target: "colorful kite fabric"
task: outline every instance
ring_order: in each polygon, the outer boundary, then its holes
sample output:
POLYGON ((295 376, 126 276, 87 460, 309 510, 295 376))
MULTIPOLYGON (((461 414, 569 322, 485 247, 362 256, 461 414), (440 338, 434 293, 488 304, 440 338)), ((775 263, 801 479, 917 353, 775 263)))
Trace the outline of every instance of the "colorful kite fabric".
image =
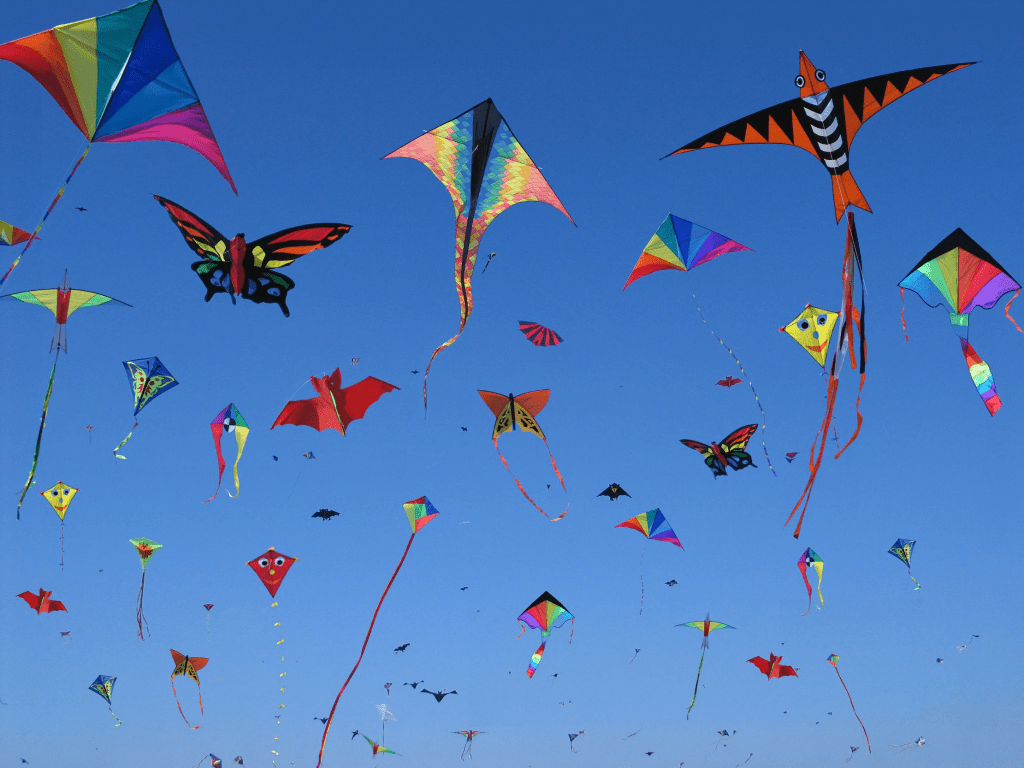
POLYGON ((551 346, 560 344, 563 340, 561 336, 551 329, 539 324, 527 321, 519 321, 519 329, 526 337, 530 341, 536 346, 551 346))
MULTIPOLYGON (((655 509, 636 516, 615 526, 635 530, 641 533, 648 539, 670 543, 683 548, 678 538, 659 509, 655 509)), ((642 615, 644 596, 644 588, 642 574, 643 559, 646 552, 646 545, 640 559, 640 574, 641 590, 640 615, 642 615)))
POLYGON ((693 696, 687 712, 687 719, 689 719, 690 712, 695 704, 704 657, 704 653, 709 646, 708 637, 710 632, 722 628, 735 628, 730 625, 710 620, 710 615, 708 612, 704 621, 697 621, 680 624, 675 626, 682 626, 699 629, 703 632, 702 651, 693 696))
POLYGON ((187 676, 196 682, 201 716, 204 715, 200 683, 197 672, 206 666, 209 660, 205 658, 184 656, 171 648, 170 652, 175 663, 175 667, 171 674, 172 689, 179 712, 188 727, 193 730, 199 729, 200 725, 191 726, 182 709, 177 697, 174 681, 175 676, 187 676))
POLYGON ((564 492, 566 486, 551 452, 544 434, 536 420, 537 415, 543 410, 550 396, 550 390, 542 390, 529 392, 516 396, 511 394, 507 395, 478 389, 478 393, 496 418, 492 433, 492 440, 500 458, 507 471, 511 474, 517 486, 525 498, 539 511, 552 522, 560 521, 567 513, 567 508, 555 518, 551 518, 527 493, 508 465, 498 446, 498 437, 505 432, 514 431, 516 426, 539 437, 547 448, 553 469, 561 484, 564 492))
POLYGON ((743 251, 751 249, 727 237, 688 220, 669 214, 649 242, 629 276, 622 290, 638 279, 654 272, 667 269, 688 271, 727 253, 743 251))
POLYGON ((823 561, 817 553, 811 548, 807 548, 800 557, 797 564, 806 586, 808 597, 808 608, 802 615, 809 613, 812 603, 812 587, 807 575, 808 568, 812 568, 816 571, 818 579, 818 593, 822 609, 824 604, 820 589, 824 565, 823 561))
MULTIPOLYGON (((331 375, 322 378, 310 377, 311 384, 318 393, 317 397, 303 400, 289 401, 278 416, 271 428, 284 424, 308 426, 320 431, 334 429, 345 435, 349 424, 354 420, 363 418, 368 408, 384 394, 400 388, 373 377, 368 377, 348 387, 341 387, 342 376, 339 367, 331 375)), ((311 452, 303 455, 310 459, 315 458, 311 452)))
POLYGON ((148 622, 145 618, 143 608, 146 573, 149 560, 155 552, 164 546, 146 538, 130 539, 130 542, 135 548, 140 559, 142 570, 142 578, 137 598, 137 612, 138 634, 140 641, 144 641, 143 628, 145 623, 146 633, 149 634, 148 622))
POLYGON ((729 434, 719 443, 712 442, 711 446, 691 439, 680 439, 681 443, 699 452, 704 456, 706 464, 713 473, 715 478, 726 475, 726 467, 737 471, 753 465, 751 456, 745 450, 747 444, 759 427, 754 423, 740 428, 729 434))
MULTIPOLYGON (((547 639, 550 635, 552 630, 560 627, 567 621, 574 622, 574 616, 555 598, 549 592, 544 592, 518 617, 518 621, 533 629, 540 629, 543 637, 541 644, 532 656, 526 673, 528 677, 532 678, 542 658, 546 645, 547 639)), ((569 639, 571 645, 572 632, 569 639)))
POLYGON ((6 246, 15 245, 25 242, 32 236, 29 232, 2 221, 0 221, 0 245, 6 246))
POLYGON ((382 746, 363 734, 359 734, 367 741, 371 748, 373 758, 377 755, 386 753, 391 754, 396 754, 395 752, 382 746))
POLYGON ((95 681, 89 686, 89 690, 93 691, 102 697, 108 704, 108 709, 116 721, 115 727, 120 726, 122 722, 112 711, 112 691, 117 678, 112 676, 98 675, 95 681))
POLYGON ((921 588, 920 583, 912 576, 911 569, 911 561, 912 551, 916 543, 915 540, 896 539, 898 540, 889 548, 888 552, 903 562, 908 568, 908 573, 915 584, 915 591, 921 588))
POLYGON ((61 601, 49 599, 53 591, 47 591, 40 588, 38 594, 26 591, 16 596, 25 601, 39 616, 43 613, 60 612, 67 612, 67 609, 61 601))
POLYGON ((766 675, 769 681, 773 678, 780 678, 784 676, 798 676, 796 671, 793 667, 780 664, 783 656, 776 656, 770 653, 770 658, 767 660, 759 656, 748 660, 749 663, 753 663, 761 672, 766 675))
POLYGON ((839 672, 838 668, 839 656, 834 654, 829 654, 827 660, 834 668, 846 692, 855 716, 860 724, 864 733, 869 752, 872 752, 868 734, 864 725, 857 713, 850 694, 839 672))
POLYGON ((723 379, 716 382, 716 385, 721 386, 725 388, 730 388, 740 383, 742 383, 742 379, 736 378, 730 375, 723 379))
POLYGON ((835 214, 837 223, 849 205, 872 211, 849 171, 849 147, 861 125, 883 108, 910 91, 943 75, 970 66, 972 62, 913 69, 865 79, 830 88, 825 81, 826 73, 815 67, 801 49, 799 56, 799 72, 794 82, 800 93, 799 97, 760 111, 721 127, 683 146, 670 155, 674 155, 705 148, 743 144, 779 144, 799 147, 814 155, 831 174, 835 214))
POLYGON ((126 459, 117 453, 127 442, 138 425, 137 417, 140 411, 156 398, 179 383, 157 357, 148 357, 123 362, 134 397, 134 415, 137 419, 129 433, 114 450, 115 458, 126 459))
POLYGON ((949 311, 950 322, 960 339, 961 348, 976 388, 990 414, 994 416, 1001 406, 990 368, 977 354, 968 340, 968 323, 970 313, 977 308, 990 309, 1008 292, 1015 291, 1014 296, 1007 302, 1004 312, 1017 329, 1022 330, 1009 314, 1009 308, 1020 291, 1020 286, 993 257, 965 233, 959 227, 929 252, 899 284, 902 298, 904 287, 919 295, 929 306, 936 307, 941 305, 949 311))
POLYGON ((79 489, 68 486, 62 482, 58 483, 45 491, 40 492, 40 495, 44 496, 60 519, 63 522, 66 513, 72 500, 79 489))
POLYGON ((460 325, 457 334, 433 351, 424 375, 424 408, 427 404, 426 382, 433 360, 440 351, 454 343, 461 334, 473 309, 471 280, 481 239, 488 225, 502 212, 518 202, 535 201, 548 203, 572 220, 536 165, 527 154, 491 100, 487 99, 450 121, 424 134, 389 154, 384 159, 404 157, 416 160, 427 166, 449 191, 454 205, 456 217, 456 249, 455 272, 456 288, 460 303, 460 325))
POLYGON ((464 759, 467 754, 472 758, 472 741, 475 736, 485 733, 484 731, 467 730, 452 732, 454 734, 465 736, 466 741, 460 759, 464 760, 464 759))
POLYGON ((267 552, 247 562, 266 588, 273 599, 281 584, 291 567, 298 559, 276 552, 272 546, 267 552))
POLYGON ((374 627, 375 622, 383 602, 396 578, 418 532, 431 520, 439 514, 437 510, 424 495, 403 504, 403 508, 409 522, 412 532, 401 558, 378 602, 376 607, 358 657, 353 667, 337 695, 326 723, 318 756, 317 768, 321 766, 327 738, 332 724, 334 715, 341 697, 360 665, 374 627))
POLYGON ((830 341, 839 313, 814 307, 808 303, 805 309, 785 327, 779 328, 779 332, 785 332, 799 344, 824 368, 830 341))
POLYGON ((792 462, 798 454, 798 452, 787 452, 785 455, 787 462, 792 463, 792 462))
MULTIPOLYGON (((226 463, 222 451, 221 441, 225 434, 233 434, 235 438, 237 447, 237 454, 233 469, 236 492, 234 499, 240 493, 238 471, 238 466, 249 432, 248 424, 233 403, 229 403, 213 420, 210 425, 218 461, 218 486, 213 496, 205 501, 210 502, 218 495, 226 463)), ((231 496, 229 490, 227 495, 231 496)))
POLYGON ((249 243, 241 233, 230 240, 199 217, 175 203, 159 196, 153 196, 166 210, 188 244, 203 259, 190 266, 201 278, 207 290, 205 301, 209 302, 216 293, 227 293, 234 304, 237 296, 258 303, 273 303, 278 305, 286 317, 291 316, 286 304, 288 291, 296 286, 293 280, 272 270, 288 266, 297 259, 315 250, 325 248, 336 242, 352 228, 348 225, 333 223, 301 225, 277 232, 249 243))

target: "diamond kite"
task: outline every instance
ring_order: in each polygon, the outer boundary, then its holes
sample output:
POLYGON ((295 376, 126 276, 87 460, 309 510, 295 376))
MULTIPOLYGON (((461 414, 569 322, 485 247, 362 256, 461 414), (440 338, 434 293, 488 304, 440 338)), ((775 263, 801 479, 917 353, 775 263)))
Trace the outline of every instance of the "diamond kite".
POLYGON ((858 714, 857 713, 850 694, 839 672, 838 668, 839 656, 835 654, 830 654, 826 660, 832 665, 837 673, 841 683, 846 691, 854 713, 863 730, 866 740, 869 752, 870 754, 872 752, 869 738, 865 727, 858 714))
POLYGON ((142 577, 137 599, 137 612, 138 634, 140 641, 144 641, 143 624, 145 623, 146 634, 149 634, 148 622, 145 618, 143 608, 145 580, 148 563, 152 556, 162 545, 146 538, 138 538, 130 540, 140 559, 142 570, 142 577))
POLYGON ((93 691, 99 695, 108 703, 108 709, 116 721, 115 727, 120 726, 122 721, 112 712, 112 691, 117 678, 112 676, 98 675, 95 681, 89 686, 89 690, 93 691))
POLYGON ((888 551, 891 554, 896 557, 908 567, 908 573, 915 584, 915 590, 919 590, 921 587, 920 583, 912 576, 911 569, 911 558, 913 549, 916 542, 915 540, 906 540, 901 538, 896 541, 888 551))
POLYGON ((807 548, 800 557, 797 564, 806 586, 808 597, 808 609, 802 615, 809 613, 812 603, 812 587, 807 577, 808 568, 812 568, 816 571, 818 579, 818 593, 822 609, 824 605, 820 589, 824 565, 823 561, 817 553, 811 548, 807 548))
POLYGON ((824 368, 831 336, 839 315, 838 313, 814 307, 808 303, 803 311, 785 327, 779 328, 779 332, 785 332, 798 343, 824 368))
MULTIPOLYGON (((523 623, 533 629, 541 629, 543 641, 533 655, 526 673, 528 677, 532 678, 543 656, 547 640, 552 630, 561 627, 567 620, 574 624, 574 616, 555 598, 549 592, 545 592, 532 603, 518 618, 522 628, 521 637, 526 628, 523 623)), ((571 645, 572 635, 571 631, 569 641, 571 645)))
MULTIPOLYGON (((226 407, 216 415, 210 425, 218 462, 218 485, 214 495, 206 502, 212 501, 218 494, 226 463, 222 453, 221 442, 224 434, 233 434, 235 438, 237 447, 237 454, 233 469, 236 492, 234 499, 240 493, 238 471, 238 466, 249 432, 248 424, 233 403, 229 403, 226 407)), ((229 490, 227 495, 231 496, 229 490)))
POLYGON ((140 411, 156 398, 179 383, 176 379, 157 357, 150 357, 122 362, 133 391, 134 401, 134 415, 136 419, 129 433, 113 451, 116 458, 124 459, 127 458, 117 453, 128 441, 138 424, 137 417, 140 411))

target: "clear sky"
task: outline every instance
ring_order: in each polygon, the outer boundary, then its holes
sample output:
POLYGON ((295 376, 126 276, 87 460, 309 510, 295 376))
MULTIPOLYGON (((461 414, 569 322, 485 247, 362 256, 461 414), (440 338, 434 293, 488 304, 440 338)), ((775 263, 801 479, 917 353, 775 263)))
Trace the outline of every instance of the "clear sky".
MULTIPOLYGON (((47 418, 36 485, 15 521, 15 504, 29 467, 49 370, 53 318, 41 308, 3 301, 0 619, 0 766, 189 768, 208 752, 252 766, 313 766, 329 707, 356 658, 374 608, 409 538, 402 503, 425 493, 442 513, 418 535, 380 614, 362 665, 339 704, 324 765, 368 764, 369 748, 351 730, 381 736, 376 704, 392 708, 383 761, 408 766, 456 766, 464 742, 451 731, 477 729, 472 763, 479 767, 673 768, 688 765, 798 768, 870 761, 876 766, 1021 766, 1022 724, 1019 437, 1024 416, 1024 337, 997 310, 972 314, 970 341, 992 368, 1004 408, 992 419, 976 394, 946 315, 907 293, 905 343, 897 282, 939 241, 959 226, 1022 280, 1019 8, 953 3, 649 3, 254 3, 165 0, 165 18, 239 189, 238 197, 198 153, 167 143, 96 144, 4 292, 56 287, 67 268, 72 284, 133 304, 84 310, 72 316, 47 418), (825 459, 799 542, 782 526, 807 479, 806 459, 824 408, 825 381, 812 359, 779 330, 808 303, 837 309, 845 228, 834 223, 828 173, 806 153, 775 147, 737 147, 657 159, 722 124, 793 97, 801 47, 832 85, 915 67, 978 60, 885 108, 858 132, 850 168, 875 213, 857 213, 868 296, 868 369, 861 438, 837 461, 825 459), (379 158, 490 96, 579 226, 546 205, 515 205, 487 230, 480 253, 498 255, 474 280, 476 308, 461 339, 435 360, 425 421, 420 390, 429 353, 459 326, 452 276, 454 216, 447 191, 420 163, 379 158), (288 266, 290 319, 273 306, 204 296, 189 250, 152 194, 181 203, 229 235, 256 237, 305 222, 340 221, 353 227, 340 242, 288 266), (341 367, 346 385, 371 374, 396 385, 346 435, 271 424, 288 399, 313 396, 308 380, 341 367), (643 247, 669 211, 749 245, 689 273, 661 272, 620 290, 643 247), (690 294, 696 292, 709 323, 739 355, 764 404, 774 477, 755 438, 753 468, 716 479, 679 438, 713 441, 761 416, 747 386, 714 386, 739 369, 701 322, 690 294), (543 507, 570 512, 552 525, 522 498, 491 445, 492 416, 475 391, 521 392, 549 388, 553 394, 539 419, 569 491, 561 492, 539 439, 516 431, 499 442, 513 470, 543 507), (217 481, 209 421, 233 401, 253 428, 239 467, 242 495, 205 504, 217 481), (145 409, 121 462, 110 454, 132 425, 132 399, 121 361, 157 354, 181 383, 145 409), (539 633, 519 634, 516 617, 546 589, 577 617, 552 635, 535 678, 524 675, 539 633), (203 717, 191 681, 175 680, 192 732, 181 721, 170 689, 171 649, 211 660, 202 672, 203 717), (140 564, 128 540, 142 535, 163 544, 147 570, 145 610, 153 634, 140 644, 134 623, 140 564), (273 602, 245 562, 272 547, 297 559, 273 602), (655 506, 664 512, 686 551, 613 526, 655 506), (809 612, 796 560, 809 545, 824 559, 824 609, 809 612), (712 634, 694 711, 686 718, 700 656, 700 633, 675 625, 710 615, 737 628, 712 634), (37 492, 61 480, 80 489, 65 519, 63 571, 59 520, 37 492), (520 319, 545 323, 565 338, 560 347, 534 348, 517 330, 520 319), (70 611, 37 617, 15 594, 46 588, 70 611), (800 675, 768 682, 746 659, 775 652, 800 675), (887 550, 898 537, 916 539, 913 582, 887 550), (89 685, 98 674, 116 675, 112 719, 89 685), (827 655, 841 655, 840 670, 871 738, 872 756, 827 655), (595 495, 614 480, 632 494, 613 503, 595 495), (439 703, 402 684, 459 691, 439 703), (310 518, 322 506, 341 513, 329 522, 310 518), (712 751, 722 728, 736 733, 712 751)), ((82 148, 82 137, 41 87, 16 66, 0 61, 1 219, 31 230, 82 148)), ((3 40, 117 9, 82 0, 54 0, 5 8, 3 40)), ((855 428, 855 376, 844 373, 836 414, 840 438, 855 428)))

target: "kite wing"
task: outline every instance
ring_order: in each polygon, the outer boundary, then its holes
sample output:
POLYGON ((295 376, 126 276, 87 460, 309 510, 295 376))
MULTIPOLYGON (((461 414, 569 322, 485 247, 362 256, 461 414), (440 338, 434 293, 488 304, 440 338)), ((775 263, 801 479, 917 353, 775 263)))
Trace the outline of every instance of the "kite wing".
POLYGON ((748 662, 754 664, 762 674, 770 675, 773 666, 772 662, 761 657, 758 656, 748 660, 748 662))
POLYGON ((259 268, 275 269, 287 266, 300 257, 318 249, 325 248, 337 241, 352 228, 348 225, 331 223, 303 225, 286 229, 259 239, 249 244, 253 257, 254 265, 259 268))
POLYGON ((689 439, 681 439, 680 442, 685 445, 702 454, 704 457, 706 465, 710 468, 714 476, 723 476, 726 474, 725 467, 718 459, 715 455, 711 447, 701 442, 689 439))
MULTIPOLYGON (((369 377, 341 390, 342 397, 338 402, 338 414, 344 431, 352 421, 363 418, 368 408, 378 400, 384 394, 400 388, 373 377, 369 377)), ((336 372, 340 374, 340 369, 336 372)))
POLYGON ((744 450, 747 444, 758 428, 758 424, 751 424, 737 429, 721 441, 720 448, 725 456, 728 466, 736 471, 749 466, 754 466, 750 455, 744 450))
POLYGON ((271 428, 284 424, 289 424, 312 427, 320 432, 326 429, 334 429, 344 434, 344 427, 339 416, 337 400, 332 390, 341 393, 341 379, 340 368, 330 375, 322 378, 310 377, 310 382, 319 395, 313 398, 288 402, 278 416, 271 428))
POLYGON ((26 241, 31 237, 31 233, 0 220, 0 245, 16 245, 26 241))
POLYGON ((198 216, 168 199, 153 195, 158 203, 163 206, 191 249, 204 260, 222 262, 230 262, 230 255, 228 251, 230 240, 198 216))
POLYGON ((793 667, 779 664, 775 669, 776 672, 775 677, 792 676, 798 676, 796 671, 793 667))
POLYGON ((479 390, 478 392, 496 418, 492 437, 496 439, 500 434, 513 429, 513 422, 522 429, 536 434, 543 439, 544 434, 535 420, 536 415, 544 408, 550 396, 550 390, 533 391, 512 397, 493 392, 479 390))
POLYGON ((725 236, 687 220, 669 214, 647 245, 624 285, 623 290, 639 278, 660 270, 671 269, 688 271, 726 253, 751 249, 725 236))
POLYGON ((40 612, 40 607, 43 597, 42 595, 26 591, 18 595, 18 597, 26 601, 33 610, 40 612))
POLYGON ((550 346, 560 344, 563 340, 561 336, 551 329, 537 323, 526 321, 519 321, 519 329, 526 337, 530 341, 536 346, 550 346))

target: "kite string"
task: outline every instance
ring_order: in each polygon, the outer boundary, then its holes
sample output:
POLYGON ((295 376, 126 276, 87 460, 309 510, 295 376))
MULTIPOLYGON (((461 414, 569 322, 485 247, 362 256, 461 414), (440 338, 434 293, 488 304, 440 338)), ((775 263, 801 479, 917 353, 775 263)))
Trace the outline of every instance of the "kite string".
POLYGON ((752 382, 739 359, 725 342, 720 338, 707 321, 697 301, 696 295, 692 294, 698 312, 704 324, 715 338, 730 355, 738 365, 739 369, 746 380, 753 394, 762 416, 762 423, 761 427, 762 435, 762 446, 770 469, 775 477, 777 476, 769 456, 764 438, 766 427, 766 416, 758 395, 754 387, 752 382))
POLYGON ((337 696, 331 710, 324 732, 318 757, 317 768, 320 768, 327 738, 338 703, 348 684, 354 675, 359 666, 368 643, 378 614, 383 602, 404 562, 416 534, 413 532, 399 562, 378 602, 372 618, 358 658, 337 696))
POLYGON ((14 261, 0 280, 0 286, 4 285, 3 284, 18 264, 38 235, 48 217, 58 202, 62 197, 68 184, 85 158, 91 148, 91 144, 87 140, 85 148, 81 155, 60 187, 52 201, 23 248, 14 261))
POLYGON ((692 700, 687 712, 687 721, 689 718, 690 712, 695 704, 695 702, 699 686, 699 680, 701 673, 704 656, 706 650, 706 646, 702 649, 702 653, 697 676, 692 700))
POLYGON ((644 559, 646 552, 646 540, 642 552, 639 569, 640 582, 641 586, 641 596, 639 616, 643 617, 642 614, 644 599, 644 584, 642 574, 642 567, 644 559))
POLYGON ((29 475, 23 488, 21 494, 17 507, 17 519, 20 520, 20 509, 29 488, 33 485, 37 467, 43 431, 44 429, 54 382, 55 372, 60 350, 58 349, 51 372, 45 397, 33 457, 29 475))
POLYGON ((866 739, 868 748, 870 753, 872 752, 869 738, 865 727, 856 711, 854 704, 847 688, 840 674, 837 666, 834 666, 841 683, 847 693, 853 711, 859 723, 860 723, 866 739))

